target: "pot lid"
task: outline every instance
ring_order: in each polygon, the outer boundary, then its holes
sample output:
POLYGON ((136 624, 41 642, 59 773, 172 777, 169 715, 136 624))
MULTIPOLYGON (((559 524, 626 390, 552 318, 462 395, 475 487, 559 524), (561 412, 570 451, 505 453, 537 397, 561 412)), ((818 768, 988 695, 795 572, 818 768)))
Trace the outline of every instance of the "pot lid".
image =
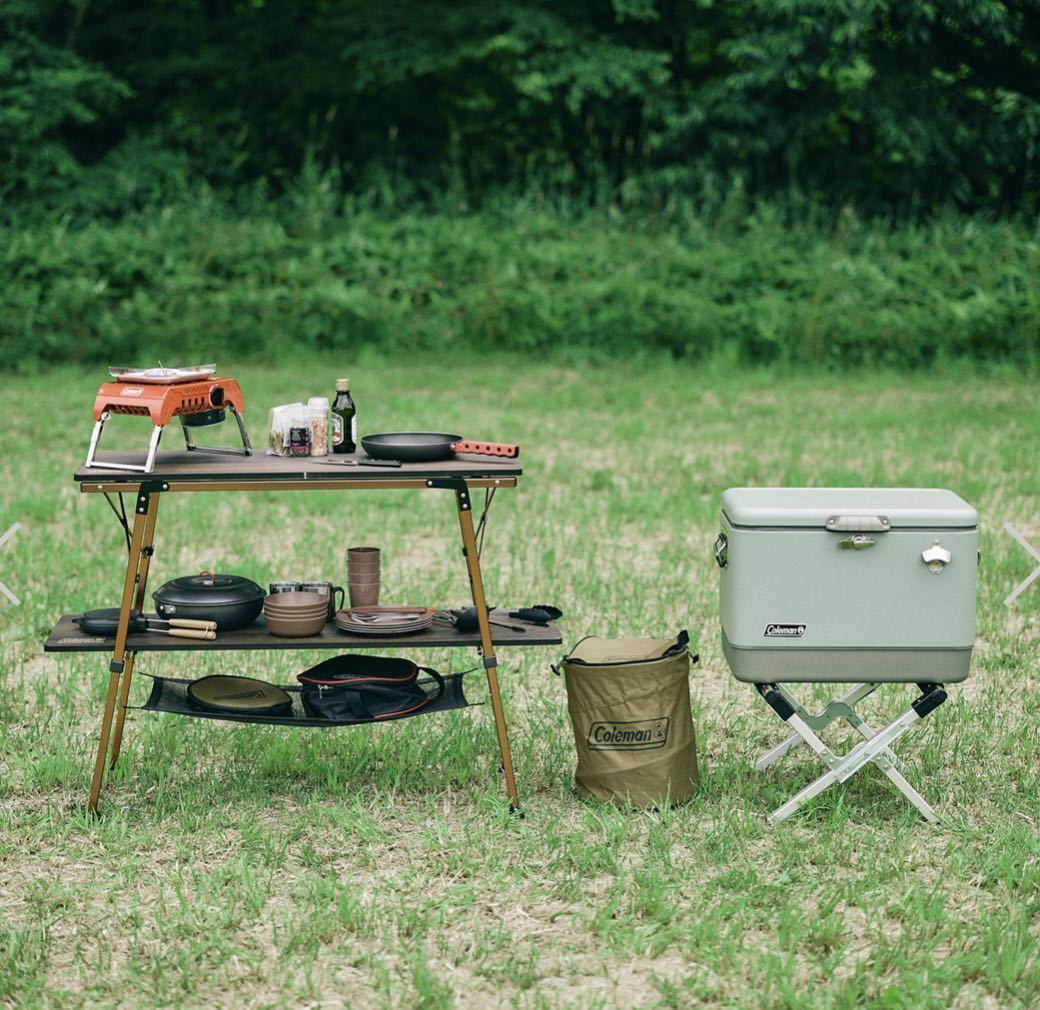
POLYGON ((166 583, 152 595, 163 603, 191 605, 200 604, 215 606, 253 602, 266 596, 264 589, 251 580, 238 576, 203 572, 197 575, 176 578, 166 583))
POLYGON ((978 512, 952 491, 932 488, 730 488, 722 495, 722 510, 735 527, 797 527, 830 529, 941 528, 975 528, 978 523, 978 512))

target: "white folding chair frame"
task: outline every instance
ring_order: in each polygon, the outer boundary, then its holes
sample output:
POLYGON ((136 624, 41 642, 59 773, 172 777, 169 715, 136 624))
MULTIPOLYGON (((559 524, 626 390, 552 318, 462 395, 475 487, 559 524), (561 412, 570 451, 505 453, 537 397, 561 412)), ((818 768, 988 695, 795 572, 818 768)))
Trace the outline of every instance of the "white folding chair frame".
MULTIPOLYGON (((16 522, 0 537, 0 547, 2 547, 17 534, 22 527, 20 523, 16 522)), ((21 601, 3 582, 0 582, 0 593, 16 606, 20 605, 21 601)))
POLYGON ((804 741, 829 770, 768 815, 769 823, 776 824, 790 816, 811 799, 835 783, 844 782, 868 764, 876 764, 925 819, 934 823, 939 819, 936 812, 901 774, 899 760, 889 747, 917 722, 945 701, 947 696, 942 685, 932 683, 918 684, 922 694, 895 720, 880 730, 874 730, 855 711, 855 705, 881 687, 881 683, 870 682, 860 684, 840 698, 830 701, 819 715, 812 715, 794 699, 783 686, 776 684, 756 684, 758 691, 780 718, 796 732, 764 755, 755 766, 760 771, 775 763, 794 747, 804 741), (817 733, 838 719, 845 719, 864 737, 845 755, 835 754, 819 737, 817 733))

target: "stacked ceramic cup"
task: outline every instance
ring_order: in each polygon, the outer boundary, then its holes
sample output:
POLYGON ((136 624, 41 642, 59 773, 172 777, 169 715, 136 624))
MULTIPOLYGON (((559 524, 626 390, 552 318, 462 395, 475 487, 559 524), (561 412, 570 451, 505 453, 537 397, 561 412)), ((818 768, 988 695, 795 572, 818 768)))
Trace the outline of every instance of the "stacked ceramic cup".
POLYGON ((348 549, 348 588, 351 607, 374 606, 379 603, 380 575, 380 549, 372 547, 354 547, 348 549))

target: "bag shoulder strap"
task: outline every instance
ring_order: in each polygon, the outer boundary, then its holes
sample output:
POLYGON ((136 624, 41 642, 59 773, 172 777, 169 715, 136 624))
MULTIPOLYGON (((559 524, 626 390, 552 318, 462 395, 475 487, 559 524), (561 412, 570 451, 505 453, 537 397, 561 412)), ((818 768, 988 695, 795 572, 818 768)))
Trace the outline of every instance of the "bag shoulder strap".
POLYGON ((442 674, 438 671, 429 667, 422 666, 417 668, 417 670, 427 674, 437 683, 437 692, 430 697, 430 701, 436 700, 443 696, 446 688, 446 681, 442 674))

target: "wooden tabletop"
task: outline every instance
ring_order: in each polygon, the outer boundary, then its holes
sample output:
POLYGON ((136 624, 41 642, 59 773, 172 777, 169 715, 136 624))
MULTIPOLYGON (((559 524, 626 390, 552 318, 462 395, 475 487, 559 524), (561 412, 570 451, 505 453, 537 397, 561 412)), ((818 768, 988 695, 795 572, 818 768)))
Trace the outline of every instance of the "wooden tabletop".
POLYGON ((439 478, 484 478, 519 477, 523 471, 519 461, 468 454, 457 454, 453 459, 422 463, 404 463, 399 467, 376 467, 363 464, 368 457, 363 453, 323 457, 285 457, 266 455, 262 449, 247 457, 180 451, 159 451, 151 474, 104 468, 104 461, 144 464, 145 452, 100 452, 97 466, 88 469, 82 466, 75 471, 74 478, 78 483, 113 482, 136 484, 146 481, 162 481, 172 483, 213 481, 230 482, 270 481, 291 483, 354 480, 409 480, 439 478), (359 460, 362 465, 345 465, 326 461, 359 460))

